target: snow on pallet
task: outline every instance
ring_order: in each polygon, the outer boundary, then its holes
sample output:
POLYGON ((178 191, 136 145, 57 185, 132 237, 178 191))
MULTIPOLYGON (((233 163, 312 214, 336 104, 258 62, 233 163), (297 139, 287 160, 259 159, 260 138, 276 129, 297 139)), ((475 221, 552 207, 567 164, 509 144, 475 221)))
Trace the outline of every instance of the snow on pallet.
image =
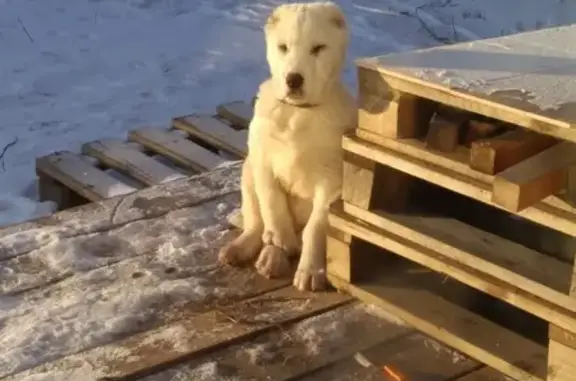
POLYGON ((252 107, 244 102, 238 101, 218 106, 216 115, 189 115, 173 118, 171 129, 148 127, 139 128, 129 132, 127 141, 109 139, 87 143, 82 146, 82 155, 66 151, 59 152, 37 159, 36 167, 40 201, 54 201, 60 210, 90 201, 97 201, 119 195, 128 194, 144 187, 161 184, 215 168, 228 158, 243 159, 247 150, 247 129, 252 117, 252 107))
POLYGON ((402 374, 402 380, 471 381, 505 381, 504 376, 422 335, 377 307, 360 303, 338 292, 302 293, 291 287, 291 279, 265 279, 252 270, 218 265, 217 250, 233 237, 226 220, 229 213, 238 207, 241 163, 233 163, 214 170, 59 212, 53 215, 0 230, 0 260, 5 271, 0 279, 0 298, 10 306, 0 310, 0 348, 0 379, 4 381, 57 380, 173 381, 178 380, 213 381, 219 380, 338 381, 397 379, 402 374))
POLYGON ((329 220, 332 229, 328 241, 328 271, 332 284, 367 302, 381 306, 432 337, 518 380, 575 381, 576 335, 576 277, 574 251, 576 232, 575 185, 576 143, 576 87, 572 79, 576 50, 568 41, 576 35, 576 25, 500 38, 359 60, 359 124, 355 133, 342 139, 345 154, 342 202, 332 208, 329 220), (506 324, 497 324, 483 312, 472 310, 463 305, 455 290, 476 290, 479 298, 487 298, 510 316, 521 316, 506 324))

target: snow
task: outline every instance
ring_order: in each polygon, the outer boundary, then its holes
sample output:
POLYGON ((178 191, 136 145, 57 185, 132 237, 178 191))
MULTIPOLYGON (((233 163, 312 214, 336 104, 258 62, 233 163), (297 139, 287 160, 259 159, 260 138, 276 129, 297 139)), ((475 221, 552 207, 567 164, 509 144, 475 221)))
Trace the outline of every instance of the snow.
MULTIPOLYGON (((171 117, 199 111, 211 111, 220 103, 242 99, 249 100, 266 74, 261 25, 270 11, 281 0, 52 0, 0 0, 0 116, 0 152, 7 147, 0 161, 0 226, 51 213, 54 205, 36 203, 34 158, 59 150, 78 152, 82 143, 105 138, 124 138, 128 130, 145 125, 165 125, 171 117)), ((351 30, 351 46, 345 77, 346 83, 355 88, 355 69, 353 59, 440 45, 447 41, 459 42, 572 23, 576 20, 576 3, 563 0, 508 0, 504 10, 501 0, 338 0, 348 17, 351 30)))

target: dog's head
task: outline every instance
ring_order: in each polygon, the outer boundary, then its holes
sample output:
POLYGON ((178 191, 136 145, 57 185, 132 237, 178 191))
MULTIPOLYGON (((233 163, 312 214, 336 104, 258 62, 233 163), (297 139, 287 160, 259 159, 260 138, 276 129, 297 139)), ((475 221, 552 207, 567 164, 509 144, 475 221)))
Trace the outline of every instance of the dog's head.
POLYGON ((277 98, 285 102, 296 105, 316 105, 321 103, 327 92, 332 91, 334 84, 339 82, 345 59, 348 42, 348 31, 344 16, 340 8, 336 4, 329 2, 312 2, 310 3, 295 3, 282 5, 275 9, 269 17, 265 26, 267 57, 271 72, 274 89, 277 98))

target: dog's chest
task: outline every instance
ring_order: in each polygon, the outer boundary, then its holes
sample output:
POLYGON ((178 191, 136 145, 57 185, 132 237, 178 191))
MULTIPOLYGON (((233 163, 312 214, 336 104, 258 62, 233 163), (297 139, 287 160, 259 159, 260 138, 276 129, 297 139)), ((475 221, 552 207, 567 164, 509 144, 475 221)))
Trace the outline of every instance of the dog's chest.
POLYGON ((327 180, 338 181, 337 177, 341 171, 341 142, 341 134, 337 127, 324 120, 304 114, 297 114, 276 116, 275 114, 274 123, 263 133, 262 146, 265 159, 270 165, 275 176, 286 190, 290 193, 302 197, 311 197, 318 182, 327 180))

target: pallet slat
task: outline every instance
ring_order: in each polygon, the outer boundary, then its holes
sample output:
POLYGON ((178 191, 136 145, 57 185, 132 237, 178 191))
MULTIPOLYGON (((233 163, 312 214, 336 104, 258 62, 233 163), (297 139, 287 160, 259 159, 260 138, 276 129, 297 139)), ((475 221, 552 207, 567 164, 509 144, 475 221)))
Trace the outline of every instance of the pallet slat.
POLYGON ((183 167, 191 169, 196 172, 202 172, 210 170, 223 163, 224 159, 210 151, 188 140, 177 133, 156 128, 141 128, 129 132, 128 139, 131 141, 137 142, 147 148, 172 160, 183 167))
POLYGON ((563 189, 567 183, 568 169, 576 164, 576 144, 569 142, 562 142, 532 157, 513 166, 498 174, 494 179, 492 201, 509 211, 518 212, 563 189))
POLYGON ((203 140, 221 150, 228 152, 241 158, 245 158, 247 151, 247 132, 235 130, 225 123, 211 116, 199 115, 190 115, 179 117, 173 119, 173 126, 183 131, 196 138, 203 140))
POLYGON ((97 159, 105 165, 126 174, 147 185, 156 185, 184 178, 185 175, 147 156, 143 153, 129 146, 121 140, 107 139, 84 144, 82 147, 82 152, 97 159))
POLYGON ((229 121, 232 125, 241 129, 247 129, 253 117, 253 106, 250 105, 242 101, 236 101, 225 104, 219 105, 217 108, 217 112, 219 116, 229 121))
POLYGON ((432 216, 421 216, 413 214, 395 214, 378 211, 369 212, 349 204, 344 204, 344 211, 350 215, 384 230, 393 232, 420 245, 434 250, 464 265, 469 266, 505 282, 509 282, 529 293, 571 309, 576 312, 576 301, 569 297, 568 293, 570 288, 572 266, 551 257, 451 218, 432 216))
POLYGON ((94 370, 95 379, 134 379, 160 370, 224 345, 229 345, 257 334, 269 331, 287 323, 295 322, 322 312, 336 308, 352 301, 349 296, 336 293, 309 293, 303 294, 291 287, 285 287, 242 302, 204 313, 192 311, 182 311, 182 319, 130 337, 124 340, 59 359, 24 372, 7 377, 4 381, 24 381, 31 375, 40 374, 51 369, 75 369, 78 363, 103 364, 100 368, 94 370), (244 316, 250 316, 250 321, 243 322, 244 316), (119 362, 118 353, 123 355, 119 362))
MULTIPOLYGON (((344 149, 361 157, 369 158, 374 161, 434 184, 500 209, 506 209, 492 201, 492 185, 493 177, 471 169, 468 165, 449 158, 421 150, 417 144, 406 145, 401 141, 389 139, 390 143, 385 147, 349 136, 343 138, 343 145, 344 149)), ((527 219, 569 235, 576 236, 576 210, 557 200, 548 199, 522 210, 518 214, 527 219)))
MULTIPOLYGON (((353 236, 395 253, 428 268, 448 275, 469 286, 486 293, 566 329, 576 326, 576 315, 573 311, 575 302, 567 295, 563 295, 550 289, 542 287, 547 293, 552 293, 556 299, 565 299, 565 304, 559 305, 538 297, 522 289, 514 281, 504 281, 493 276, 472 265, 466 265, 454 259, 448 254, 446 249, 430 248, 412 240, 371 225, 354 223, 355 218, 335 209, 331 213, 329 218, 331 226, 353 236)), ((544 293, 540 289, 539 294, 544 293)))
POLYGON ((546 375, 546 349, 474 313, 469 311, 430 291, 429 275, 435 275, 429 270, 417 271, 413 265, 402 269, 394 267, 394 271, 380 273, 378 279, 372 279, 357 285, 352 285, 329 274, 329 279, 334 286, 368 303, 376 305, 405 321, 422 332, 480 361, 521 381, 543 381, 546 375))
POLYGON ((130 193, 135 192, 137 189, 118 180, 101 170, 93 166, 85 159, 80 156, 68 151, 61 151, 50 155, 37 159, 36 164, 36 169, 38 173, 52 178, 63 184, 75 192, 92 201, 96 201, 130 193))

